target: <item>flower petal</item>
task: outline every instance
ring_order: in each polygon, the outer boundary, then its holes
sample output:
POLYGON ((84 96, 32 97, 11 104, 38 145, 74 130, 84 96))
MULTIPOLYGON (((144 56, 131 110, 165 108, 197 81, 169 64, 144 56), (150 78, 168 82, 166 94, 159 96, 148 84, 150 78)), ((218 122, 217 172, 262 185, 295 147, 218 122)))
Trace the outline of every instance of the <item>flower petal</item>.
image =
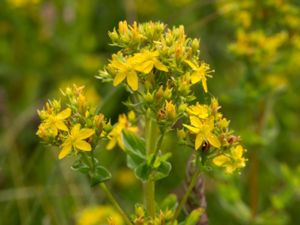
POLYGON ((197 66, 195 64, 188 60, 183 61, 188 64, 193 70, 197 70, 197 66))
POLYGON ((199 128, 203 127, 203 124, 199 118, 195 116, 190 116, 190 121, 192 126, 193 125, 195 127, 199 128))
POLYGON ((162 71, 167 72, 168 72, 168 67, 163 64, 158 60, 155 60, 154 63, 155 68, 162 71))
POLYGON ((78 135, 80 130, 81 125, 78 123, 74 125, 71 131, 71 135, 74 137, 78 135))
POLYGON ((238 159, 242 158, 243 153, 244 151, 242 146, 240 145, 237 146, 233 149, 231 151, 232 156, 234 159, 238 159))
POLYGON ((203 80, 202 76, 199 76, 201 75, 197 72, 193 72, 191 75, 191 83, 194 84, 198 83, 202 78, 203 80))
POLYGON ((56 115, 56 117, 58 120, 62 120, 68 118, 71 114, 71 109, 69 108, 66 109, 56 115))
POLYGON ((117 143, 117 138, 114 138, 110 140, 106 146, 107 151, 108 150, 112 150, 115 146, 117 143))
POLYGON ((66 146, 65 144, 59 154, 58 158, 61 159, 68 155, 68 153, 69 155, 72 149, 72 145, 71 144, 67 144, 66 146))
POLYGON ((76 140, 74 144, 74 147, 79 150, 86 151, 91 151, 91 146, 88 142, 81 140, 76 140))
POLYGON ((221 146, 221 144, 219 140, 216 135, 215 135, 211 133, 209 133, 206 137, 210 144, 215 147, 218 148, 222 147, 221 146))
POLYGON ((137 72, 130 72, 127 76, 127 82, 131 89, 134 91, 138 90, 138 77, 136 73, 137 72))
POLYGON ((206 94, 208 91, 207 84, 206 80, 207 80, 204 76, 202 79, 202 85, 205 92, 206 94))
POLYGON ((222 155, 220 155, 218 156, 213 159, 213 163, 218 166, 221 166, 229 162, 230 162, 230 158, 227 158, 229 157, 222 155))
POLYGON ((154 65, 152 60, 147 60, 149 61, 145 61, 140 63, 136 63, 134 67, 134 69, 138 71, 146 74, 150 73, 153 68, 154 65))
POLYGON ((120 84, 126 77, 126 74, 122 72, 123 73, 119 72, 121 73, 117 73, 113 81, 113 85, 116 86, 120 84))
POLYGON ((198 130, 200 129, 195 127, 185 124, 182 125, 191 131, 191 132, 196 134, 199 133, 200 130, 198 130))
POLYGON ((91 136, 95 133, 95 130, 94 129, 90 129, 84 128, 85 129, 81 129, 79 132, 78 136, 80 140, 86 139, 87 138, 91 136))
POLYGON ((195 150, 197 150, 201 147, 204 140, 204 138, 202 134, 201 133, 197 135, 195 141, 195 150))
POLYGON ((58 121, 55 122, 55 127, 59 129, 59 130, 68 131, 68 128, 63 121, 58 120, 58 121))

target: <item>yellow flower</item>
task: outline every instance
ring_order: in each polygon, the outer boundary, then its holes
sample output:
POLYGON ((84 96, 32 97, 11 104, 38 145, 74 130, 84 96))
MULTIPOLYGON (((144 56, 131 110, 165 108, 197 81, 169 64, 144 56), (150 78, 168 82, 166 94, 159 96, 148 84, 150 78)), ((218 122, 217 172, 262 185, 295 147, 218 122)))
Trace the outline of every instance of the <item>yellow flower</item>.
POLYGON ((244 158, 243 157, 244 148, 240 145, 239 145, 234 148, 231 148, 230 153, 230 155, 220 155, 213 159, 213 163, 218 166, 223 167, 225 167, 225 172, 230 174, 236 170, 240 168, 241 168, 245 167, 245 163, 246 159, 244 158))
POLYGON ((113 54, 111 63, 108 66, 116 72, 116 74, 113 81, 113 85, 116 86, 120 84, 125 78, 127 79, 127 83, 132 90, 134 91, 138 90, 138 78, 137 73, 133 65, 133 58, 124 59, 122 60, 119 55, 114 55, 113 54))
POLYGON ((200 120, 198 117, 194 116, 190 116, 191 127, 190 125, 188 125, 184 124, 185 127, 189 129, 192 133, 196 134, 195 145, 195 149, 198 150, 202 145, 204 141, 209 143, 213 146, 217 148, 220 148, 221 144, 216 135, 212 133, 212 132, 214 128, 214 118, 212 117, 209 118, 204 120, 200 120))
MULTIPOLYGON (((40 125, 37 134, 38 135, 41 137, 40 135, 43 129, 44 130, 48 130, 49 134, 51 133, 51 136, 55 137, 58 133, 58 130, 67 131, 68 131, 68 128, 64 122, 64 120, 71 116, 71 110, 72 109, 68 108, 63 111, 57 114, 54 114, 48 115, 44 122, 40 125)), ((40 111, 39 114, 41 113, 40 111)))
POLYGON ((78 150, 85 151, 91 151, 91 145, 86 141, 84 140, 86 139, 93 135, 95 133, 94 129, 90 129, 86 128, 80 129, 81 125, 80 124, 76 124, 72 129, 69 135, 66 140, 62 143, 62 149, 60 153, 59 154, 59 159, 61 159, 63 158, 71 152, 73 148, 78 151, 78 150))
POLYGON ((209 65, 205 63, 201 63, 200 67, 198 64, 196 65, 190 61, 189 60, 185 60, 186 63, 191 67, 193 71, 191 74, 191 83, 194 84, 199 82, 200 80, 202 83, 203 88, 206 94, 208 90, 207 87, 207 81, 206 77, 209 77, 209 73, 212 72, 210 69, 209 65))
POLYGON ((154 51, 145 50, 145 51, 138 53, 136 53, 133 57, 133 59, 135 63, 134 68, 138 71, 147 74, 151 72, 154 67, 159 70, 166 72, 168 72, 168 67, 163 64, 158 60, 159 52, 157 51, 152 52, 154 51))
POLYGON ((118 122, 113 128, 108 135, 109 142, 108 143, 106 147, 109 150, 113 149, 117 144, 121 149, 124 149, 124 146, 122 140, 122 131, 125 129, 132 132, 136 133, 137 129, 137 127, 132 127, 128 121, 128 120, 125 114, 123 114, 119 116, 118 122))
POLYGON ((207 119, 210 114, 209 107, 206 105, 202 105, 197 102, 196 105, 191 106, 187 108, 187 111, 189 115, 193 115, 198 117, 202 119, 207 119))

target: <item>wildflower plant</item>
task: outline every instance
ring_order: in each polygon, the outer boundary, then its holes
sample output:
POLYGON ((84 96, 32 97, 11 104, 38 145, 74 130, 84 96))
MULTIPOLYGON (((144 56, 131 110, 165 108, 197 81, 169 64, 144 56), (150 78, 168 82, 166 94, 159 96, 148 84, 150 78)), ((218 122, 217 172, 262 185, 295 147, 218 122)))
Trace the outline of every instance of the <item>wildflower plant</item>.
POLYGON ((111 82, 114 87, 124 85, 130 94, 128 100, 124 103, 128 109, 128 114, 121 114, 116 124, 111 125, 109 120, 95 110, 96 106, 90 106, 84 94, 84 88, 75 85, 62 92, 62 100, 49 101, 44 108, 38 112, 42 121, 37 133, 46 143, 60 147, 59 159, 72 155, 76 156, 72 168, 88 175, 92 185, 99 184, 127 224, 178 224, 196 224, 200 217, 204 212, 203 208, 195 209, 180 222, 178 218, 201 172, 205 172, 214 168, 219 168, 229 174, 238 171, 245 166, 246 160, 244 156, 245 150, 240 143, 240 139, 229 127, 230 121, 225 118, 220 111, 221 107, 216 99, 209 94, 209 85, 214 71, 210 67, 200 56, 200 40, 186 37, 183 26, 167 28, 165 24, 158 22, 152 22, 128 25, 126 21, 121 21, 117 29, 110 32, 111 45, 119 47, 119 51, 113 54, 109 62, 99 73, 97 78, 104 82, 111 82), (143 183, 144 193, 144 205, 135 204, 135 214, 131 218, 123 211, 105 184, 111 177, 110 172, 100 164, 95 155, 96 147, 100 141, 106 142, 106 149, 111 150, 117 146, 122 149, 127 159, 127 166, 134 171, 137 178, 143 183), (163 203, 159 204, 155 201, 155 182, 168 176, 172 168, 169 159, 172 155, 172 150, 162 151, 161 147, 165 137, 172 133, 176 133, 178 137, 178 143, 194 150, 192 154, 192 162, 195 169, 186 192, 180 202, 174 195, 168 196, 163 203), (199 91, 205 98, 200 101, 199 91))

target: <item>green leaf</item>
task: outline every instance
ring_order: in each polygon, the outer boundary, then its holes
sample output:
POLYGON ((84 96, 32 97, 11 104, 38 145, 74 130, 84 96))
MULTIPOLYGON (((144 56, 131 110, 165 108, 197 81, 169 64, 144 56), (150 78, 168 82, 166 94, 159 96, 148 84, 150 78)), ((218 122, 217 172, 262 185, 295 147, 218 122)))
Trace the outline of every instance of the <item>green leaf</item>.
POLYGON ((176 208, 178 204, 177 201, 177 196, 175 194, 171 194, 169 195, 164 199, 160 205, 160 208, 163 210, 173 210, 173 212, 176 208))
POLYGON ((204 210, 203 208, 200 208, 193 210, 187 218, 184 224, 185 225, 195 225, 197 224, 199 220, 201 215, 203 214, 204 210))
MULTIPOLYGON (((152 163, 152 168, 158 169, 157 168, 160 166, 163 161, 165 161, 169 158, 170 158, 172 154, 168 152, 169 153, 166 153, 160 156, 156 156, 156 157, 153 164, 152 163)), ((147 161, 148 161, 148 165, 149 163, 150 165, 153 160, 154 155, 152 154, 147 161)))
POLYGON ((159 166, 159 167, 154 170, 151 174, 151 180, 152 180, 156 181, 168 176, 172 168, 171 163, 166 161, 162 161, 159 166))
POLYGON ((122 134, 122 139, 124 144, 125 150, 125 151, 127 154, 127 163, 128 167, 133 169, 137 168, 140 164, 144 163, 146 159, 146 156, 145 143, 143 139, 130 132, 123 131, 122 134))
POLYGON ((151 171, 151 167, 144 162, 145 163, 140 164, 137 168, 136 166, 135 173, 136 175, 138 179, 139 179, 143 182, 147 181, 149 178, 151 171))
POLYGON ((81 159, 79 159, 75 161, 71 167, 74 171, 78 171, 84 174, 88 174, 88 173, 90 169, 88 165, 81 161, 81 159))
POLYGON ((111 174, 105 167, 101 166, 97 166, 94 171, 90 174, 90 181, 92 186, 94 186, 98 184, 106 181, 111 179, 111 174))

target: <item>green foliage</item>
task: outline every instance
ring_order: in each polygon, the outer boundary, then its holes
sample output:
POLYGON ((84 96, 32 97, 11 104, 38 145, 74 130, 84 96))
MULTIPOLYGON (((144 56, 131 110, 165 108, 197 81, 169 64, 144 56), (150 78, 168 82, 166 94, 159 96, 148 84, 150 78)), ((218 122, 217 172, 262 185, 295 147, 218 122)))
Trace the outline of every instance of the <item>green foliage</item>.
POLYGON ((171 164, 167 160, 170 156, 169 152, 163 155, 157 155, 152 154, 148 156, 146 155, 145 146, 145 141, 141 138, 134 134, 129 132, 123 131, 122 133, 122 137, 124 144, 125 150, 127 154, 127 164, 129 168, 133 169, 137 178, 144 182, 150 180, 156 181, 168 176, 171 170, 171 164))

